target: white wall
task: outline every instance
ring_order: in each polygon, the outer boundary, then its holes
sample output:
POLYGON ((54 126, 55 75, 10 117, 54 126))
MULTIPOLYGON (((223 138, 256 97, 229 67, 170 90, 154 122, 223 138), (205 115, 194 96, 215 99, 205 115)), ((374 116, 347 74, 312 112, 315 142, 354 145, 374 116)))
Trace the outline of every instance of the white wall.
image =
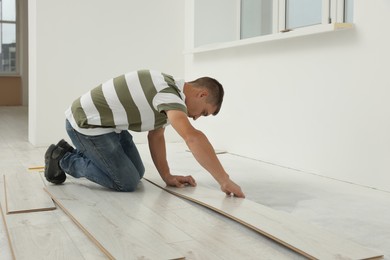
MULTIPOLYGON (((193 78, 203 75, 215 76, 225 86, 226 96, 220 115, 197 122, 197 126, 205 131, 217 148, 223 148, 233 153, 346 181, 390 191, 390 79, 389 75, 390 61, 390 36, 388 26, 390 22, 390 0, 355 0, 354 30, 334 32, 203 53, 186 55, 186 78, 193 78)), ((191 19, 191 5, 186 7, 187 19, 191 19)), ((193 22, 186 20, 186 29, 190 31, 193 22)), ((187 37, 190 41, 193 36, 187 31, 187 37)))
MULTIPOLYGON (((67 136, 64 127, 64 112, 71 102, 85 92, 110 78, 132 70, 147 68, 160 70, 178 77, 184 77, 184 58, 182 54, 184 46, 184 1, 178 0, 145 0, 141 1, 127 0, 106 1, 102 0, 70 0, 66 1, 52 0, 29 0, 29 141, 35 145, 47 145, 67 136)), ((140 142, 145 141, 145 134, 136 135, 135 141, 140 142)), ((168 140, 176 140, 177 136, 171 133, 167 135, 168 140)))

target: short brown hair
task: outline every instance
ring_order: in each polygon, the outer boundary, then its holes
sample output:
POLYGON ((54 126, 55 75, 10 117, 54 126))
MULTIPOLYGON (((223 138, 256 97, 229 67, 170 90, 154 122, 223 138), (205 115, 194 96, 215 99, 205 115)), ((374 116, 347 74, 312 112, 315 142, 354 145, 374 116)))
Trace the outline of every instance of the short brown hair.
POLYGON ((208 97, 207 102, 217 106, 216 111, 212 114, 216 116, 219 112, 222 105, 224 95, 224 91, 223 87, 216 79, 209 77, 202 77, 190 82, 189 82, 192 86, 202 88, 206 88, 209 92, 210 96, 208 97))

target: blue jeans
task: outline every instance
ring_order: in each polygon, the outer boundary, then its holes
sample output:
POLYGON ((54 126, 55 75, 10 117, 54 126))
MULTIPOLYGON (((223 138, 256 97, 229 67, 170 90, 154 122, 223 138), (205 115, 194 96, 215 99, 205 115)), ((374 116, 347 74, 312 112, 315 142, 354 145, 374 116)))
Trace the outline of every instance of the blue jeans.
POLYGON ((76 178, 84 177, 91 181, 101 185, 105 187, 119 191, 134 191, 144 174, 145 169, 138 151, 132 139, 132 137, 128 131, 123 131, 119 133, 114 132, 96 136, 89 136, 81 134, 74 129, 66 119, 66 130, 73 143, 76 148, 73 152, 68 152, 60 161, 60 166, 64 172, 76 178))

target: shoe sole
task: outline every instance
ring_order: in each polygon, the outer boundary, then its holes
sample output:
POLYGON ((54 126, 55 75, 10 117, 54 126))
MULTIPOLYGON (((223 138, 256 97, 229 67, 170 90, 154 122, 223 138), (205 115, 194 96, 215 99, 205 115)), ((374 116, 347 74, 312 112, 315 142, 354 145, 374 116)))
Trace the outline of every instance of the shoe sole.
POLYGON ((62 175, 58 176, 58 178, 52 178, 54 179, 49 178, 48 169, 49 162, 50 162, 53 151, 55 150, 57 146, 53 144, 49 146, 49 147, 45 154, 45 167, 44 174, 47 181, 52 183, 55 184, 59 184, 63 183, 66 179, 66 177, 65 173, 62 175))

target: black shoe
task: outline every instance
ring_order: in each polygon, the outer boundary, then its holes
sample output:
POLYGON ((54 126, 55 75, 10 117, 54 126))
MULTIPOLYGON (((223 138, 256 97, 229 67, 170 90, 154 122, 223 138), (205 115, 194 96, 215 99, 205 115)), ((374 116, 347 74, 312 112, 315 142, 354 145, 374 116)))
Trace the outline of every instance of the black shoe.
POLYGON ((59 165, 59 161, 60 161, 67 151, 63 148, 57 145, 52 144, 47 150, 45 154, 45 176, 46 180, 50 182, 55 184, 59 184, 63 183, 66 179, 66 177, 65 172, 61 169, 59 165))
POLYGON ((58 146, 64 149, 65 150, 67 151, 65 152, 73 152, 74 148, 63 139, 61 140, 57 143, 57 147, 58 146))

